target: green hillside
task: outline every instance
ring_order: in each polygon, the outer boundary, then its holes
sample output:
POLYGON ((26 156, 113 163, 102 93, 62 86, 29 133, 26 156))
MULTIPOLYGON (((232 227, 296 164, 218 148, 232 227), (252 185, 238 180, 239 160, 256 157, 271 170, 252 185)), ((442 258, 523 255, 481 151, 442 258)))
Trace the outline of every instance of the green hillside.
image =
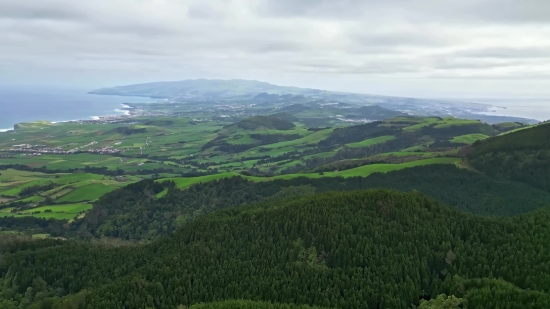
POLYGON ((363 106, 354 111, 354 113, 346 116, 348 118, 364 118, 372 120, 383 120, 401 116, 405 116, 408 114, 397 111, 386 108, 376 105, 371 105, 369 106, 363 106))
POLYGON ((288 112, 284 111, 286 112, 281 112, 270 115, 271 117, 275 117, 288 121, 293 122, 297 122, 300 120, 296 116, 289 112, 288 112))
POLYGON ((468 161, 476 169, 494 177, 507 179, 527 183, 533 186, 550 192, 550 124, 546 123, 481 141, 476 142, 471 148, 464 150, 468 153, 468 161))
POLYGON ((241 130, 249 131, 268 130, 290 130, 296 127, 292 122, 283 119, 276 116, 259 116, 254 116, 225 127, 218 133, 222 134, 226 134, 233 133, 237 132, 241 130))
MULTIPOLYGON (((337 127, 309 127, 274 116, 254 116, 247 119, 216 124, 197 120, 144 119, 128 125, 106 124, 101 132, 88 125, 70 125, 71 131, 35 124, 18 131, 36 144, 44 130, 60 140, 48 140, 48 144, 73 146, 85 136, 102 145, 139 145, 144 153, 94 154, 81 152, 61 155, 26 156, 9 153, 0 159, 0 260, 0 308, 264 308, 268 309, 347 308, 444 308, 454 303, 454 308, 542 308, 550 308, 550 252, 547 245, 550 240, 550 165, 550 137, 548 123, 519 130, 520 124, 489 125, 478 121, 452 118, 403 116, 360 125, 337 127), (187 175, 173 173, 177 169, 194 172, 187 175), (138 173, 141 167, 150 165, 150 170, 138 173), (154 172, 158 176, 139 178, 154 172)), ((274 97, 268 94, 261 96, 266 102, 274 97)), ((10 144, 6 137, 0 143, 10 144)))
POLYGON ((183 226, 173 237, 144 246, 96 246, 70 241, 44 241, 28 243, 23 251, 17 245, 3 245, 1 250, 5 252, 0 269, 0 282, 5 291, 0 298, 10 309, 24 302, 33 302, 38 306, 58 307, 62 301, 88 308, 146 307, 171 308, 234 299, 335 308, 408 308, 424 298, 431 298, 443 293, 466 299, 472 308, 546 308, 550 306, 550 295, 547 288, 550 278, 547 243, 550 238, 550 213, 548 208, 529 214, 506 219, 480 218, 457 211, 417 193, 400 193, 382 190, 322 194, 305 198, 229 209, 205 216, 183 226))
MULTIPOLYGON (((207 214, 221 209, 268 200, 309 195, 334 190, 341 191, 389 188, 405 192, 416 190, 445 203, 450 206, 472 214, 488 216, 509 216, 527 213, 550 204, 550 193, 533 188, 525 184, 507 181, 497 181, 482 174, 459 168, 450 164, 436 164, 413 167, 385 173, 372 173, 367 177, 332 177, 320 176, 316 178, 301 177, 272 179, 259 177, 236 177, 230 174, 208 178, 192 179, 179 178, 154 182, 146 181, 137 183, 106 195, 94 204, 94 208, 83 218, 75 221, 70 230, 57 236, 94 238, 113 237, 130 240, 149 241, 169 236, 179 227, 207 214)), ((47 233, 53 233, 49 230, 43 231, 47 233)))
POLYGON ((306 111, 311 108, 302 104, 294 104, 286 106, 285 106, 279 109, 280 113, 281 112, 291 113, 294 114, 306 111))
MULTIPOLYGON (((152 117, 136 117, 129 123, 69 123, 57 124, 37 122, 22 125, 14 132, 0 136, 0 147, 5 149, 25 142, 30 151, 0 151, 0 209, 11 209, 2 215, 45 217, 45 213, 27 209, 66 203, 93 202, 108 192, 143 178, 159 178, 176 179, 177 187, 183 188, 195 183, 237 175, 244 175, 256 181, 276 179, 291 179, 303 176, 310 178, 367 176, 377 172, 387 172, 421 165, 439 163, 457 163, 469 150, 459 151, 461 146, 520 127, 519 123, 505 123, 498 125, 490 125, 477 121, 452 118, 402 116, 365 124, 330 127, 306 127, 292 115, 284 112, 277 115, 267 116, 255 115, 241 120, 227 119, 219 122, 198 120, 194 118, 152 117), (42 147, 48 151, 39 155, 29 155, 30 152, 39 151, 42 147), (87 152, 96 146, 105 151, 87 152), (18 139, 13 141, 14 133, 18 139)), ((323 101, 300 104, 284 105, 282 109, 302 109, 312 117, 318 112, 331 114, 335 108, 323 101)), ((478 159, 471 157, 468 162, 462 162, 460 166, 476 169, 497 178, 512 172, 514 167, 507 166, 504 172, 490 170, 496 163, 476 163, 478 159)), ((545 190, 544 181, 533 180, 539 171, 531 173, 521 171, 517 176, 506 176, 505 180, 526 182, 545 190)), ((376 106, 368 106, 363 109, 383 110, 376 106)), ((507 154, 504 162, 515 157, 507 154)), ((514 136, 515 131, 501 137, 514 136)), ((526 154, 522 161, 535 154, 526 154)))

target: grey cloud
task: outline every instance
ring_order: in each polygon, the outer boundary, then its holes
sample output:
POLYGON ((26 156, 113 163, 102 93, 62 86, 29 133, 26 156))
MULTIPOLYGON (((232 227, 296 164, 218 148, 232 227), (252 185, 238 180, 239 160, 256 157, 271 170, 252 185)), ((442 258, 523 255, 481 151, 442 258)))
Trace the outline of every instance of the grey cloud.
POLYGON ((269 53, 292 52, 298 52, 303 51, 307 48, 300 43, 294 42, 256 42, 258 43, 252 46, 246 47, 246 50, 252 53, 263 53, 261 54, 269 53))
MULTIPOLYGON (((262 0, 196 0, 174 1, 134 0, 97 0, 84 2, 68 0, 0 0, 0 59, 3 64, 2 75, 28 77, 57 75, 57 79, 71 82, 74 75, 86 75, 91 80, 118 79, 117 83, 203 77, 288 79, 295 81, 306 77, 336 87, 347 88, 351 80, 358 86, 362 79, 373 81, 383 80, 389 90, 395 80, 401 78, 418 81, 418 87, 431 91, 431 83, 437 83, 439 78, 463 80, 471 77, 498 80, 521 76, 544 83, 550 68, 550 23, 547 12, 550 1, 474 0, 370 0, 262 0)), ((464 88, 457 82, 456 91, 464 88)), ((544 90, 550 94, 550 84, 544 90)))
MULTIPOLYGON (((357 9, 365 7, 366 1, 358 0, 342 0, 338 1, 328 0, 302 0, 298 1, 290 0, 269 0, 263 1, 259 8, 259 10, 262 14, 280 16, 292 16, 315 15, 329 16, 356 15, 362 11, 357 9)), ((376 3, 379 0, 375 0, 376 3)))
POLYGON ((192 18, 202 19, 206 19, 219 18, 221 15, 217 12, 213 10, 211 6, 208 6, 208 4, 202 3, 197 3, 199 4, 192 5, 188 8, 187 15, 188 16, 192 18))
MULTIPOLYGON (((534 74, 532 73, 516 73, 500 74, 498 75, 485 73, 469 74, 463 74, 459 75, 446 73, 433 73, 429 75, 429 77, 439 79, 446 79, 458 81, 473 80, 492 81, 490 82, 497 83, 503 81, 513 81, 525 83, 526 82, 534 83, 540 81, 544 81, 550 79, 550 73, 544 72, 534 74)), ((499 89, 504 93, 509 91, 511 89, 499 89)), ((544 95, 548 97, 548 92, 544 91, 544 95)), ((547 82, 542 86, 547 87, 547 82)), ((513 85, 507 87, 518 87, 513 85)), ((523 94, 529 96, 529 93, 523 94)), ((541 90, 545 90, 541 86, 541 90)))
POLYGON ((496 0, 482 1, 468 0, 470 5, 462 7, 459 11, 459 14, 470 14, 475 18, 499 22, 527 22, 531 23, 535 22, 540 23, 546 23, 550 22, 550 1, 544 0, 527 0, 523 1, 509 0, 496 0))
POLYGON ((116 21, 108 20, 99 22, 93 23, 90 26, 100 31, 106 33, 113 34, 134 35, 140 37, 153 37, 164 36, 178 33, 182 33, 184 32, 168 26, 157 23, 145 21, 140 21, 142 22, 132 20, 126 21, 116 21))
POLYGON ((75 10, 74 6, 70 3, 63 3, 59 1, 35 1, 31 2, 27 1, 22 1, 0 0, 0 19, 4 18, 11 19, 38 20, 42 19, 49 20, 82 20, 87 18, 85 14, 78 10, 75 10))
POLYGON ((403 0, 343 0, 339 1, 327 0, 302 0, 298 1, 290 0, 266 0, 260 7, 260 12, 267 15, 282 16, 320 16, 326 18, 339 18, 363 16, 378 17, 396 17, 411 21, 434 20, 445 22, 456 20, 466 20, 496 22, 550 22, 550 1, 544 0, 527 0, 523 1, 511 0, 468 0, 456 1, 422 0, 413 1, 403 0))
POLYGON ((472 69, 484 69, 497 68, 512 67, 520 65, 519 63, 515 63, 511 62, 507 63, 488 63, 482 62, 460 61, 456 61, 451 63, 443 63, 437 64, 432 67, 435 69, 455 70, 472 69))
POLYGON ((476 58, 507 58, 511 59, 534 58, 550 58, 550 45, 546 47, 516 48, 500 47, 502 48, 489 48, 485 49, 468 51, 457 53, 456 55, 461 57, 476 58))
POLYGON ((420 46, 424 47, 443 46, 448 45, 448 39, 439 37, 432 33, 427 33, 408 31, 406 30, 402 32, 394 32, 388 31, 385 33, 363 33, 351 38, 359 44, 365 46, 387 47, 404 46, 420 46))

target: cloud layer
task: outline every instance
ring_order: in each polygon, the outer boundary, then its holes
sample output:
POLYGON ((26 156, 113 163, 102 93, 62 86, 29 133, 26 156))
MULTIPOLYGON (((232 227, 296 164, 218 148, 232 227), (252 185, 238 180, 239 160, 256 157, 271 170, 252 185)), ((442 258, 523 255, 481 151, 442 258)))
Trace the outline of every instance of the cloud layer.
POLYGON ((135 82, 196 78, 241 78, 260 79, 283 84, 385 94, 431 96, 478 95, 550 96, 550 1, 544 0, 417 0, 299 0, 105 0, 83 1, 59 0, 0 0, 0 83, 62 83, 91 84, 89 88, 135 82))

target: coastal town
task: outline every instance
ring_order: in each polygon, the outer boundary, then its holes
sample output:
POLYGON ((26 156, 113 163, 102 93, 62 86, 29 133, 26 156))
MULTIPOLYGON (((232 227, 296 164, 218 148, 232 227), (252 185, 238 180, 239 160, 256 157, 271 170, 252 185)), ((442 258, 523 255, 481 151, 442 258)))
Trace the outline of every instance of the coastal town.
POLYGON ((95 140, 87 144, 67 150, 63 150, 62 146, 54 147, 47 147, 44 145, 35 145, 25 144, 15 145, 7 149, 0 149, 0 152, 17 152, 24 153, 24 155, 37 156, 44 154, 73 154, 83 152, 93 153, 100 154, 118 154, 124 151, 120 149, 116 149, 112 146, 107 146, 99 148, 93 148, 87 149, 85 148, 90 147, 98 143, 95 140))

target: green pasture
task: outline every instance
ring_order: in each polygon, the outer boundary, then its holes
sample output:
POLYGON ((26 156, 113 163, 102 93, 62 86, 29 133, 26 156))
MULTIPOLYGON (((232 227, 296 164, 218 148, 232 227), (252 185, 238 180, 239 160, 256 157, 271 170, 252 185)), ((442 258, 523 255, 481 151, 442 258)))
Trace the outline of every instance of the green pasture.
POLYGON ((426 159, 420 160, 399 164, 375 164, 367 165, 347 170, 336 172, 329 172, 324 174, 327 176, 334 176, 351 177, 356 176, 365 177, 373 173, 377 172, 381 172, 383 173, 417 166, 421 166, 433 164, 453 164, 461 160, 457 158, 432 158, 430 159, 426 159))
POLYGON ((126 176, 120 181, 113 177, 104 176, 89 173, 55 174, 33 173, 9 169, 1 172, 0 181, 2 181, 0 188, 0 194, 9 197, 13 200, 31 203, 43 202, 47 196, 55 201, 63 203, 68 202, 94 201, 103 195, 117 188, 139 180, 138 176, 126 176), (58 186, 50 190, 36 193, 32 196, 23 198, 19 197, 20 192, 25 188, 37 185, 44 185, 49 183, 56 183, 58 186), (10 177, 16 180, 10 183, 10 177))
POLYGON ((433 128, 444 128, 453 126, 464 125, 468 125, 481 124, 481 122, 477 120, 473 120, 459 119, 452 118, 452 120, 445 120, 441 123, 439 123, 433 128))
POLYGON ((44 201, 46 199, 42 196, 33 196, 23 199, 20 200, 21 202, 36 203, 44 201))
MULTIPOLYGON (((418 123, 404 127, 403 130, 407 132, 413 132, 421 129, 427 126, 432 126, 437 129, 450 127, 453 126, 470 125, 477 124, 481 124, 481 122, 477 120, 458 119, 453 117, 447 117, 442 119, 434 117, 420 118, 416 118, 419 120, 414 120, 415 118, 404 118, 399 117, 402 122, 410 121, 411 122, 418 122, 418 123)), ((389 123, 395 123, 391 120, 389 120, 389 123)))
POLYGON ((454 143, 468 144, 472 144, 477 141, 479 140, 483 140, 489 138, 489 136, 488 135, 480 134, 469 134, 467 135, 457 136, 450 140, 454 143))
MULTIPOLYGON (((194 184, 206 182, 236 176, 238 176, 255 181, 266 181, 274 179, 290 179, 300 177, 316 178, 323 177, 355 177, 353 176, 365 177, 373 173, 379 172, 383 173, 418 166, 434 164, 455 164, 461 160, 458 158, 445 157, 441 158, 433 158, 420 160, 399 164, 375 164, 367 165, 347 170, 336 172, 325 172, 323 176, 318 173, 292 174, 273 176, 275 177, 264 177, 244 176, 236 172, 230 172, 197 177, 186 177, 159 179, 158 182, 167 181, 174 181, 177 188, 186 188, 194 184)), ((166 194, 166 190, 156 196, 161 197, 166 194)))
POLYGON ((116 187, 110 186, 100 183, 95 183, 87 185, 78 188, 62 196, 57 202, 71 202, 92 201, 96 200, 103 195, 108 193, 116 189, 116 187))
POLYGON ((262 146, 264 148, 272 149, 298 146, 302 146, 311 144, 315 144, 326 138, 334 129, 327 129, 315 132, 310 134, 299 139, 271 144, 262 146))
POLYGON ((316 158, 326 158, 331 157, 335 155, 336 151, 332 151, 330 152, 326 152, 318 153, 310 155, 305 156, 301 159, 304 160, 316 158))
POLYGON ((79 215, 80 213, 88 210, 92 208, 92 205, 87 203, 77 203, 73 204, 55 205, 47 206, 43 206, 29 209, 21 211, 16 213, 11 213, 11 208, 5 209, 0 209, 0 217, 12 216, 17 217, 33 216, 36 217, 41 218, 68 219, 66 220, 72 219, 79 215))
POLYGON ((425 157, 430 157, 436 155, 436 153, 432 152, 413 152, 415 153, 407 152, 387 152, 389 153, 384 153, 378 154, 372 157, 387 157, 391 156, 400 157, 418 156, 425 157))
POLYGON ((375 144, 384 143, 391 140, 394 140, 396 137, 392 135, 388 136, 382 136, 375 138, 367 139, 360 142, 358 142, 347 144, 348 147, 354 148, 363 147, 367 147, 375 144))

